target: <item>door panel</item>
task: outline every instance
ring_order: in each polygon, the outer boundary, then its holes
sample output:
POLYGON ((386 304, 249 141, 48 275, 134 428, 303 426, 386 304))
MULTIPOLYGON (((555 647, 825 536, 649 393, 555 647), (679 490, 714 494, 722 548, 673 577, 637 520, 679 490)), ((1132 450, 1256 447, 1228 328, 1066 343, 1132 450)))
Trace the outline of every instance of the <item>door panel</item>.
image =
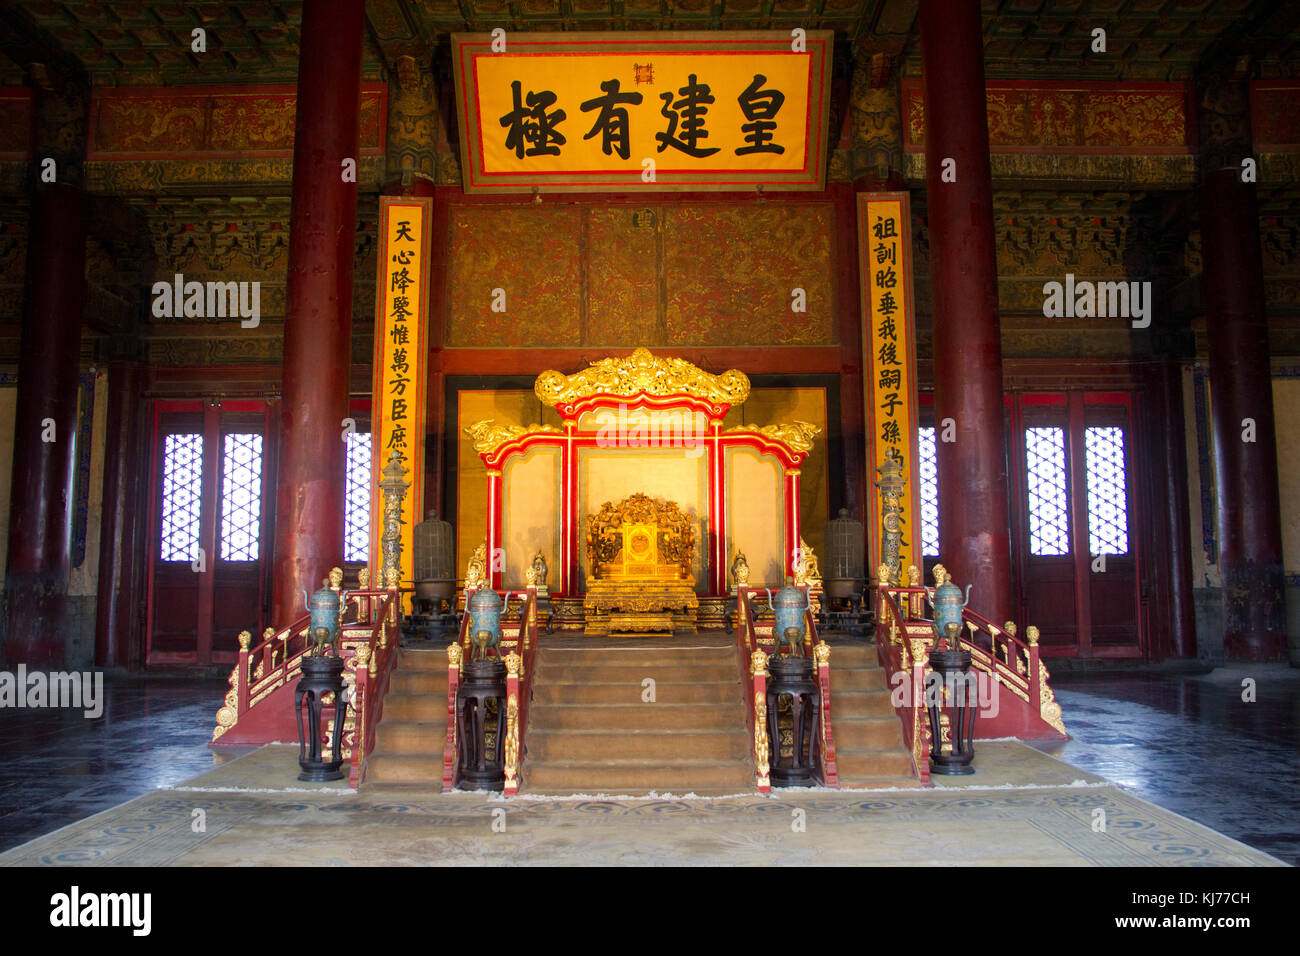
POLYGON ((248 628, 258 634, 264 623, 262 563, 271 523, 265 469, 268 407, 266 402, 229 402, 222 404, 165 401, 156 407, 154 510, 149 611, 148 663, 228 664, 238 657, 237 633, 248 628))
POLYGON ((1086 657, 1138 656, 1143 654, 1136 523, 1131 434, 1132 398, 1126 393, 1067 393, 1015 395, 1012 489, 1016 498, 1015 517, 1016 564, 1021 576, 1020 601, 1022 622, 1040 627, 1040 642, 1047 654, 1086 657))
POLYGON ((1039 626, 1042 646, 1075 646, 1079 641, 1078 605, 1075 582, 1075 561, 1073 550, 1075 531, 1070 504, 1072 489, 1070 444, 1068 440, 1068 407, 1062 402, 1044 400, 1022 403, 1015 447, 1018 455, 1019 485, 1023 490, 1018 546, 1023 584, 1022 621, 1039 626))

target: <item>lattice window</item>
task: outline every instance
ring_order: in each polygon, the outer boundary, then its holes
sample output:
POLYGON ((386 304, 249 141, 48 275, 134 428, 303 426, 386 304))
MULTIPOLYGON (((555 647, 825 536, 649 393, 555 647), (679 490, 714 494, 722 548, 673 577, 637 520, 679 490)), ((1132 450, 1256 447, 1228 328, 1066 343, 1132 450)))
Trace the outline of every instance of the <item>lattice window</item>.
POLYGON ((936 429, 932 427, 918 428, 919 475, 922 555, 927 557, 940 555, 938 516, 937 459, 936 429))
POLYGON ((369 561, 372 449, 372 435, 368 433, 349 433, 346 437, 345 506, 344 510, 345 562, 365 562, 369 561))
POLYGON ((1090 555, 1125 555, 1129 553, 1127 514, 1128 510, 1124 429, 1112 427, 1089 427, 1085 429, 1085 455, 1090 555))
POLYGON ((164 440, 160 548, 160 561, 193 561, 198 558, 203 460, 203 438, 201 434, 167 434, 164 440))
POLYGON ((220 547, 222 561, 257 561, 259 557, 261 502, 262 493, 263 435, 254 433, 231 433, 224 436, 222 472, 220 547))
POLYGON ((1025 430, 1030 547, 1031 554, 1039 556, 1064 555, 1070 552, 1068 491, 1065 452, 1065 431, 1056 427, 1030 427, 1025 430))

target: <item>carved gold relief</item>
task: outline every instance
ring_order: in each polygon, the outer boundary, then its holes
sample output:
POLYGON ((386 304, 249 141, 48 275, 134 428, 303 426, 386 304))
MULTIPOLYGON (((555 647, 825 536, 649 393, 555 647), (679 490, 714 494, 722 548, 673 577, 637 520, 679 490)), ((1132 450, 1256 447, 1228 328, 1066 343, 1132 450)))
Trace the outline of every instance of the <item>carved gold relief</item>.
POLYGON ((747 375, 734 369, 715 376, 682 359, 658 357, 641 347, 625 358, 606 358, 593 363, 586 369, 571 375, 552 370, 544 372, 535 381, 535 394, 545 404, 553 406, 600 394, 627 397, 643 394, 658 396, 683 394, 734 406, 742 403, 749 397, 750 385, 747 375))
POLYGON ((1050 674, 1044 663, 1040 660, 1039 665, 1040 705, 1040 715, 1044 721, 1063 734, 1067 734, 1062 718, 1062 709, 1055 699, 1054 693, 1049 685, 1050 674))
POLYGON ((765 426, 736 426, 726 430, 726 434, 758 434, 786 445, 793 451, 803 453, 811 452, 814 437, 822 431, 819 426, 803 421, 797 421, 789 424, 782 423, 765 426))
POLYGON ((464 429, 464 433, 470 438, 476 451, 483 453, 493 452, 502 445, 508 442, 530 434, 560 434, 560 429, 554 426, 535 424, 524 426, 504 424, 498 424, 492 419, 476 422, 464 429))

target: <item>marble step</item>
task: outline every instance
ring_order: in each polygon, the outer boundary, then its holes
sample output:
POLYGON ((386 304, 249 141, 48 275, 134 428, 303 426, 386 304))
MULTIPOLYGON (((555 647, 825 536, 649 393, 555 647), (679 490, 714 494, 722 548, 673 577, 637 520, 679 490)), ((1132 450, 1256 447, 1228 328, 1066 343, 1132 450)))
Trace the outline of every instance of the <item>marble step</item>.
POLYGON ((743 702, 738 697, 733 704, 687 704, 641 703, 622 705, 550 705, 530 710, 528 733, 530 739, 534 732, 544 730, 670 730, 699 731, 710 730, 733 731, 745 728, 746 720, 743 702))
MULTIPOLYGON (((626 680, 604 683, 555 683, 548 680, 540 680, 534 688, 533 703, 535 707, 564 704, 640 704, 645 691, 640 680, 626 680)), ((741 686, 738 680, 728 682, 698 683, 669 682, 656 680, 654 687, 655 704, 716 704, 733 703, 741 700, 741 686)))
POLYGON ((711 759, 681 759, 669 764, 660 759, 561 760, 525 764, 523 772, 523 789, 528 792, 595 793, 602 792, 613 794, 650 790, 684 793, 702 790, 720 790, 731 793, 749 792, 755 788, 753 765, 743 760, 721 762, 711 759))
POLYGON ((668 767, 678 760, 688 758, 707 758, 717 761, 743 760, 749 752, 749 737, 744 729, 731 733, 571 731, 541 731, 534 729, 527 734, 527 761, 579 760, 600 761, 612 758, 655 758, 668 767))

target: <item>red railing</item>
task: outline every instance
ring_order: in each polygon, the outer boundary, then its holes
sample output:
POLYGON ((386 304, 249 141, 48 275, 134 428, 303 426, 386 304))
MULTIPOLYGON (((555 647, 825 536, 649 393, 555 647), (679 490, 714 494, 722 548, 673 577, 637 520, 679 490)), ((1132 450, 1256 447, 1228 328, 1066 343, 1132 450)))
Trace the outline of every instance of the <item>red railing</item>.
MULTIPOLYGON (((314 644, 309 636, 310 618, 306 613, 278 631, 268 628, 254 647, 247 632, 240 635, 241 653, 229 677, 230 686, 223 707, 218 711, 213 743, 264 743, 297 735, 293 706, 283 707, 281 697, 292 693, 293 680, 301 674, 302 660, 314 644), (241 722, 254 728, 245 733, 241 722), (226 735, 239 724, 240 732, 226 735), (274 713, 264 714, 269 706, 274 713)), ((349 591, 345 611, 355 608, 355 620, 342 622, 338 654, 344 658, 344 678, 351 713, 345 718, 341 755, 350 766, 349 781, 355 788, 364 777, 365 763, 374 746, 374 736, 399 642, 397 590, 349 591)), ((324 739, 327 744, 335 705, 332 699, 323 706, 322 723, 324 739)))
MULTIPOLYGON (((526 752, 526 733, 538 650, 536 589, 503 592, 507 613, 513 599, 525 602, 517 618, 502 616, 501 635, 495 652, 507 665, 507 693, 506 712, 498 718, 504 722, 497 731, 505 734, 506 776, 504 795, 515 795, 522 781, 526 752)), ((442 792, 450 792, 458 786, 461 776, 456 706, 462 663, 470 653, 470 617, 467 611, 463 616, 457 641, 448 647, 447 727, 444 748, 442 792)), ((465 608, 469 606, 471 590, 465 593, 465 608)))
MULTIPOLYGON (((769 610, 756 611, 752 597, 759 594, 767 600, 767 588, 739 587, 737 591, 738 626, 737 631, 738 660, 747 697, 747 717, 759 791, 770 791, 770 761, 779 758, 778 743, 770 740, 766 724, 760 717, 766 714, 767 658, 781 651, 774 635, 769 610), (761 660, 755 657, 757 650, 765 655, 761 660)), ((829 668, 830 649, 818 636, 815 617, 810 603, 804 613, 805 627, 804 643, 806 655, 814 658, 814 674, 819 686, 821 705, 818 737, 813 746, 813 759, 816 770, 824 785, 839 788, 833 733, 829 668)))
MULTIPOLYGON (((1041 659, 1036 627, 1026 628, 1026 640, 1019 639, 1014 622, 998 626, 968 607, 961 612, 965 632, 958 637, 961 648, 972 653, 972 668, 985 682, 979 694, 983 702, 975 724, 975 738, 1014 736, 1029 739, 1065 739, 1067 735, 1049 680, 1049 673, 1041 659)), ((929 756, 934 745, 924 702, 929 669, 928 655, 936 640, 932 622, 925 617, 926 605, 934 590, 920 586, 877 585, 877 643, 879 661, 890 676, 898 712, 917 776, 926 783, 929 779, 929 756)))
MULTIPOLYGON (((909 622, 896 599, 894 591, 907 589, 893 589, 881 587, 878 594, 876 645, 879 663, 889 676, 896 711, 901 721, 905 745, 911 754, 913 773, 927 786, 930 782, 930 763, 931 741, 927 714, 924 704, 924 691, 928 659, 923 653, 915 654, 921 645, 908 642, 923 640, 922 634, 909 634, 909 622)), ((932 638, 934 633, 926 623, 923 630, 932 638)), ((923 597, 925 589, 919 589, 923 597)))
POLYGON ((345 663, 345 676, 350 673, 352 718, 351 739, 347 720, 344 725, 344 742, 351 752, 350 786, 356 787, 364 781, 367 761, 375 746, 377 728, 382 716, 383 701, 397 660, 400 641, 400 590, 352 593, 358 600, 358 627, 369 626, 369 632, 364 641, 350 646, 345 640, 345 651, 352 650, 345 663))

